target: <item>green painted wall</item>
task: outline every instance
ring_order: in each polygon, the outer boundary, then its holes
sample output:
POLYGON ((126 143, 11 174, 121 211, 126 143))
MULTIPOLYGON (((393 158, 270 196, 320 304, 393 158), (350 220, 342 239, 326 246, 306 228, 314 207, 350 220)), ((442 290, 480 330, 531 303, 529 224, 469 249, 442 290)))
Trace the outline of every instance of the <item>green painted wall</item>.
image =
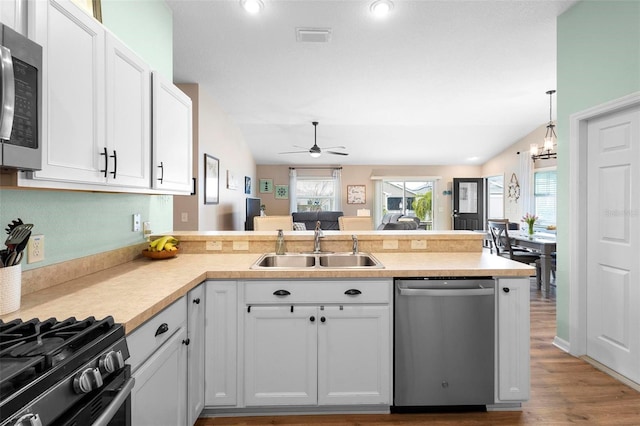
POLYGON ((557 306, 557 336, 569 341, 569 257, 569 199, 569 115, 640 90, 640 1, 629 1, 584 1, 577 4, 558 18, 557 52, 558 140, 558 247, 557 306))
POLYGON ((113 0, 102 0, 102 22, 108 28, 133 50, 137 53, 151 66, 152 70, 158 70, 168 81, 173 81, 173 29, 172 12, 164 1, 154 0, 137 0, 133 1, 113 0))
POLYGON ((2 231, 14 218, 20 218, 25 222, 34 224, 33 233, 45 235, 45 261, 27 265, 23 259, 23 269, 26 270, 144 242, 141 232, 132 232, 132 215, 139 212, 143 221, 150 221, 154 232, 172 231, 172 196, 128 194, 98 193, 67 191, 3 190, 0 193, 0 223, 2 231))
MULTIPOLYGON (((45 261, 27 265, 23 259, 23 271, 143 242, 142 233, 132 233, 132 214, 140 213, 143 221, 150 221, 154 232, 163 233, 173 229, 173 196, 64 191, 9 190, 0 190, 0 235, 4 235, 4 229, 9 222, 18 217, 36 226, 32 232, 45 235, 45 261)), ((102 0, 104 25, 135 51, 155 69, 163 73, 167 78, 172 79, 172 13, 163 1, 142 1, 102 0)), ((3 238, 0 247, 4 249, 3 238)))

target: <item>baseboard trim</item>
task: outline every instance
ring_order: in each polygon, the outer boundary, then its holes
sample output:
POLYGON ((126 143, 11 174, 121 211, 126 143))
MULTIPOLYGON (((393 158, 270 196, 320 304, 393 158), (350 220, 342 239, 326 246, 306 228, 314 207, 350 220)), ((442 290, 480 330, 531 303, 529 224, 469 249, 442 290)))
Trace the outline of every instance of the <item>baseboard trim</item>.
POLYGON ((552 344, 567 353, 571 352, 570 351, 570 343, 567 341, 558 337, 559 336, 555 336, 555 337, 552 344))
POLYGON ((635 382, 620 374, 608 367, 601 363, 586 355, 578 357, 593 366, 595 368, 609 375, 615 379, 637 391, 640 392, 640 384, 635 382))
POLYGON ((390 414, 390 406, 386 405, 348 405, 346 406, 327 406, 323 407, 313 406, 304 406, 294 407, 290 406, 280 407, 254 407, 246 408, 231 407, 219 408, 205 408, 201 413, 199 417, 203 418, 214 417, 230 417, 253 416, 276 416, 299 415, 315 415, 338 414, 390 414))

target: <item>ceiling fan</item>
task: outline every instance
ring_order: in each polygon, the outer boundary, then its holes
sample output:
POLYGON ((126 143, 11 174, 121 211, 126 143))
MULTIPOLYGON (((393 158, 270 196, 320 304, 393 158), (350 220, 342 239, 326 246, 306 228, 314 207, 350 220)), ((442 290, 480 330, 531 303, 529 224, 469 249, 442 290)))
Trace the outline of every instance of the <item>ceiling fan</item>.
POLYGON ((308 153, 312 157, 316 158, 321 156, 322 152, 330 153, 328 154, 347 156, 348 153, 336 151, 332 151, 332 149, 347 149, 343 146, 338 146, 328 147, 323 151, 317 144, 317 126, 319 123, 314 121, 312 123, 314 127, 314 144, 311 148, 307 149, 305 147, 293 145, 298 148, 304 149, 304 151, 299 151, 281 152, 280 154, 308 153))

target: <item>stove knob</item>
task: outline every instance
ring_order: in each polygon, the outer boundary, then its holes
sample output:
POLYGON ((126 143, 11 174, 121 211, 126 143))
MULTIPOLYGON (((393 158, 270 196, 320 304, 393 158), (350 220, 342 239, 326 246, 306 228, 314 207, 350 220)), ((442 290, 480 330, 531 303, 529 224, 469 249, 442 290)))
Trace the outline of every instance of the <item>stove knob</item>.
POLYGON ((88 368, 83 371, 76 374, 75 379, 74 377, 73 385, 75 392, 79 394, 84 393, 88 393, 96 389, 100 388, 103 384, 102 376, 98 368, 88 368))
POLYGON ((14 425, 15 426, 42 426, 42 423, 38 414, 31 414, 31 413, 23 416, 18 419, 14 425))
POLYGON ((124 359, 121 351, 110 351, 101 357, 99 361, 99 367, 101 372, 110 374, 124 367, 124 359))

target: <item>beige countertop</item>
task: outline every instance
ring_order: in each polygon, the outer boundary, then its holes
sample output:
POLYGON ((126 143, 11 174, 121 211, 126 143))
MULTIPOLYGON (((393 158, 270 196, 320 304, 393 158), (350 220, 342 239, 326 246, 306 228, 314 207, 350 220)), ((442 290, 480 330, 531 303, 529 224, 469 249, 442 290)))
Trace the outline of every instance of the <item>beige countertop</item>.
POLYGON ((536 272, 533 267, 485 253, 454 253, 372 253, 385 265, 384 269, 343 269, 263 270, 249 269, 260 255, 254 253, 234 254, 180 254, 174 258, 162 260, 139 259, 23 296, 20 310, 0 316, 4 322, 20 317, 24 320, 35 318, 46 319, 52 317, 61 319, 73 316, 77 318, 113 316, 116 322, 124 324, 127 334, 206 279, 236 279, 337 278, 356 278, 442 276, 529 276, 536 272))

